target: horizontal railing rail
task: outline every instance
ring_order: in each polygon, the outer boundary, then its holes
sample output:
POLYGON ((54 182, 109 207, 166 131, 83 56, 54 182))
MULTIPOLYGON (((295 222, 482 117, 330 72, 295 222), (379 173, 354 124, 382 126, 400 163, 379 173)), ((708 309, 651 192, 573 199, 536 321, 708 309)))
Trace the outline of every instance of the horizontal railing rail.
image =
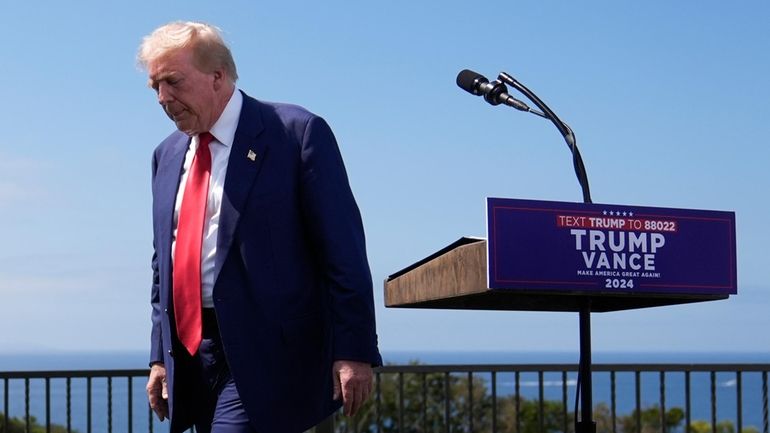
MULTIPOLYGON (((316 428, 317 433, 344 432, 475 432, 524 431, 524 404, 537 406, 537 431, 573 432, 574 383, 578 366, 574 364, 462 364, 440 365, 412 364, 383 366, 376 369, 373 397, 355 418, 347 418, 338 413, 316 428), (557 403, 560 416, 559 427, 546 426, 546 410, 552 402, 557 403), (504 399, 510 407, 502 415, 504 399)), ((695 406, 708 416, 707 422, 712 433, 717 433, 718 424, 725 418, 732 422, 736 432, 744 432, 744 419, 748 409, 756 431, 768 433, 768 375, 770 364, 680 363, 640 364, 593 364, 594 401, 604 404, 609 413, 610 426, 600 426, 600 431, 618 433, 622 395, 634 418, 633 427, 637 433, 642 431, 642 412, 651 405, 658 408, 660 432, 666 433, 666 409, 682 406, 684 426, 691 426, 695 406), (602 384, 605 395, 598 395, 597 384, 602 384), (754 403, 749 408, 744 404, 747 399, 754 403), (732 397, 724 397, 733 388, 732 397)), ((143 432, 165 431, 168 427, 157 420, 148 406, 144 390, 149 369, 106 370, 19 371, 0 372, 2 384, 2 432, 9 432, 11 422, 22 422, 28 433, 39 418, 46 432, 59 431, 86 433, 143 432)))

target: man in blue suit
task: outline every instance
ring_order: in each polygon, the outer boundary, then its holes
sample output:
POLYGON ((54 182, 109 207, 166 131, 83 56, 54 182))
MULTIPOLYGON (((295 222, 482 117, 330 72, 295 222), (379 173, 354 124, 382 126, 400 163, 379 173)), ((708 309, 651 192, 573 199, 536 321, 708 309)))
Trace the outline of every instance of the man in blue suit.
POLYGON ((203 23, 177 22, 160 27, 144 39, 138 55, 161 106, 178 128, 154 150, 152 183, 154 240, 152 300, 151 371, 147 386, 150 404, 160 419, 170 418, 172 433, 184 431, 194 424, 198 433, 300 432, 319 422, 343 405, 345 414, 356 414, 372 390, 372 366, 381 365, 376 338, 371 277, 367 261, 362 223, 333 133, 323 119, 298 106, 260 102, 235 88, 237 73, 232 56, 216 28, 203 23))

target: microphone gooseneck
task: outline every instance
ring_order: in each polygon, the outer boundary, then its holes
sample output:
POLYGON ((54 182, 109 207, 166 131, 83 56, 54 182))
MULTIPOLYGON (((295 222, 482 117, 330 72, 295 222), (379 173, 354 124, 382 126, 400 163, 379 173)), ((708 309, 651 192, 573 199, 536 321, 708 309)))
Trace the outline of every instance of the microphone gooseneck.
POLYGON ((566 123, 562 122, 550 108, 532 92, 504 71, 500 73, 498 79, 491 82, 484 76, 472 70, 464 69, 458 73, 456 80, 457 85, 462 89, 476 96, 481 96, 491 105, 507 105, 522 111, 529 112, 552 121, 564 138, 573 156, 573 166, 582 190, 584 203, 592 203, 586 170, 579 151, 573 131, 566 123), (525 103, 509 95, 506 84, 510 85, 523 94, 542 111, 532 109, 525 103))
POLYGON ((545 115, 557 128, 564 138, 573 156, 573 166, 582 191, 584 203, 592 203, 589 184, 586 170, 579 150, 577 146, 576 139, 573 131, 565 122, 561 121, 555 113, 538 97, 530 90, 509 74, 505 72, 501 72, 498 78, 511 86, 526 96, 531 101, 542 110, 545 115))

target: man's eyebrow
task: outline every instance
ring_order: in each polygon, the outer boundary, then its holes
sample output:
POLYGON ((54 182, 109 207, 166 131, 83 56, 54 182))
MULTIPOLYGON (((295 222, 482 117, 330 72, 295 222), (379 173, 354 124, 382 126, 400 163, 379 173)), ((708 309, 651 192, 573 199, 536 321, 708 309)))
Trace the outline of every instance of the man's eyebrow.
POLYGON ((172 78, 177 77, 175 76, 179 75, 174 72, 161 72, 154 76, 149 76, 147 85, 152 88, 155 88, 159 82, 172 78))

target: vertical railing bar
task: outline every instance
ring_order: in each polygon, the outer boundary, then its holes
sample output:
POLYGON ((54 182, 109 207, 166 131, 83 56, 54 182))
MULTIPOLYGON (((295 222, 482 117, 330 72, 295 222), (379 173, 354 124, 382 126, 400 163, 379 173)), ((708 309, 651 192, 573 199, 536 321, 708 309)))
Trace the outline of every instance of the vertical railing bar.
POLYGON ((72 401, 71 394, 71 379, 69 376, 66 380, 66 408, 67 428, 67 432, 70 433, 72 432, 71 421, 71 405, 72 401))
POLYGON ((613 369, 610 374, 611 390, 610 389, 611 395, 611 413, 612 433, 617 433, 616 398, 616 373, 613 369))
POLYGON ((712 370, 710 373, 710 388, 711 410, 711 421, 712 433, 717 433, 716 416, 716 372, 712 370))
POLYGON ((762 371, 762 393, 763 415, 763 433, 769 433, 768 412, 768 388, 767 371, 762 371))
POLYGON ((381 433, 382 428, 381 417, 381 404, 382 400, 381 389, 381 374, 377 372, 376 377, 376 425, 377 433, 381 433))
POLYGON ((468 409, 469 431, 473 433, 473 374, 470 370, 467 375, 468 377, 468 409))
POLYGON ((108 392, 108 396, 107 394, 108 400, 107 404, 108 418, 108 433, 112 433, 112 380, 112 376, 108 376, 107 378, 108 392))
POLYGON ((3 426, 5 432, 9 432, 9 379, 4 377, 4 414, 5 414, 3 426))
POLYGON ((149 433, 153 433, 154 428, 153 411, 151 407, 150 407, 148 402, 148 427, 149 433))
POLYGON ((46 433, 50 433, 51 429, 51 422, 50 417, 51 419, 50 408, 50 378, 46 376, 45 381, 45 401, 46 423, 46 433))
POLYGON ((665 388, 665 371, 661 371, 659 377, 660 394, 659 398, 660 402, 660 417, 661 429, 662 433, 667 433, 666 420, 666 411, 665 388))
POLYGON ((544 374, 543 370, 539 370, 538 373, 538 421, 539 431, 541 432, 545 431, 544 428, 544 374))
POLYGON ((133 398, 133 384, 132 379, 129 375, 127 378, 128 384, 128 433, 133 433, 133 404, 132 400, 133 398))
POLYGON ((444 374, 444 413, 445 433, 451 433, 450 430, 450 384, 449 382, 450 378, 450 374, 447 370, 444 374))
POLYGON ((636 411, 635 415, 636 429, 637 432, 641 432, 641 388, 640 379, 641 373, 638 369, 635 372, 635 399, 636 411))
POLYGON ((422 431, 427 433, 428 404, 429 404, 428 400, 427 383, 427 373, 423 372, 421 375, 422 383, 422 431))
POLYGON ((515 392, 516 398, 515 402, 516 426, 516 433, 521 433, 520 410, 521 397, 520 390, 520 371, 515 371, 515 392))
POLYGON ((567 370, 562 371, 562 410, 563 428, 563 432, 566 433, 568 432, 568 391, 567 387, 568 377, 567 370))
POLYGON ((92 433, 92 377, 89 376, 87 379, 87 432, 92 433))
POLYGON ((690 427, 691 423, 691 375, 690 371, 686 371, 685 374, 685 425, 690 427))
POLYGON ((30 383, 30 379, 27 377, 25 380, 25 431, 30 433, 30 391, 29 387, 30 383))
POLYGON ((404 401, 404 375, 402 371, 398 373, 399 397, 399 405, 398 418, 399 422, 398 431, 400 433, 404 432, 403 426, 404 422, 403 423, 404 401))
POLYGON ((496 371, 491 371, 491 382, 492 404, 492 433, 497 433, 497 376, 496 371))
POLYGON ((743 425, 742 412, 742 371, 736 371, 736 378, 737 382, 736 397, 737 414, 736 415, 737 427, 736 432, 740 433, 743 431, 742 423, 743 425))

